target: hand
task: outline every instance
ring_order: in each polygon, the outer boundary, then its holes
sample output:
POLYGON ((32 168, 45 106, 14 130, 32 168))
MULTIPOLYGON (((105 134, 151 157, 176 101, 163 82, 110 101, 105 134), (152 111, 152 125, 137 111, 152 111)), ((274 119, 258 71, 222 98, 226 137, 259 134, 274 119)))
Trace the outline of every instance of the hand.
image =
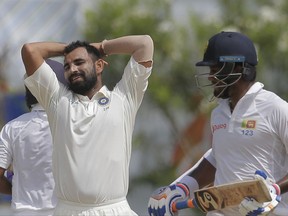
POLYGON ((272 200, 269 202, 260 203, 255 200, 255 199, 247 197, 243 200, 239 206, 239 211, 241 215, 246 216, 250 216, 265 215, 267 214, 276 207, 281 200, 281 195, 280 197, 281 192, 280 187, 276 184, 270 179, 267 176, 264 171, 258 170, 255 173, 255 179, 262 179, 265 183, 267 187, 269 190, 272 200))
POLYGON ((176 214, 172 210, 172 203, 176 201, 181 201, 189 197, 189 190, 187 186, 179 183, 180 184, 175 184, 168 186, 162 187, 153 192, 149 200, 148 207, 148 211, 150 216, 172 216, 176 214))
POLYGON ((103 58, 108 56, 105 52, 103 46, 104 42, 108 41, 106 40, 101 41, 103 42, 97 43, 96 42, 94 43, 89 44, 93 46, 99 51, 100 57, 101 58, 103 59, 103 58))

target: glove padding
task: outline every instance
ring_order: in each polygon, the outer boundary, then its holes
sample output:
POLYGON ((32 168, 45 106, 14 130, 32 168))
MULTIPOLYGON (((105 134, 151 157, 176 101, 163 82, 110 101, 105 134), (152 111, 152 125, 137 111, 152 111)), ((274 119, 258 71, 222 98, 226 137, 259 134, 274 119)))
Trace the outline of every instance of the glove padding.
POLYGON ((241 215, 246 216, 252 216, 265 215, 267 214, 275 208, 281 200, 281 195, 280 197, 281 192, 280 187, 276 184, 270 179, 267 176, 264 171, 258 170, 255 173, 255 179, 259 179, 263 180, 269 191, 272 199, 271 201, 262 203, 257 202, 254 198, 247 197, 240 203, 239 207, 239 211, 241 215))
POLYGON ((182 201, 189 197, 189 190, 187 186, 183 184, 179 183, 180 184, 175 184, 168 186, 162 187, 153 192, 149 200, 148 207, 148 212, 150 216, 170 216, 177 215, 177 213, 173 212, 172 209, 172 204, 176 201, 182 201))

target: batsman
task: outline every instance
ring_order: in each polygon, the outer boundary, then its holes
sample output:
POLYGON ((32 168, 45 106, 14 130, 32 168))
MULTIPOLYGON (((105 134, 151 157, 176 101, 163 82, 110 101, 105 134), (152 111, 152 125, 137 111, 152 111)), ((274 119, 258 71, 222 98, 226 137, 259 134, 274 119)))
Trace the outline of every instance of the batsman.
MULTIPOLYGON (((272 199, 266 202, 259 202, 252 197, 246 197, 237 205, 215 210, 208 211, 206 216, 254 216, 258 215, 283 216, 288 216, 288 195, 284 194, 287 190, 288 156, 288 103, 272 92, 265 89, 263 84, 256 80, 256 68, 258 61, 256 50, 253 42, 245 35, 239 32, 233 32, 223 31, 212 36, 209 40, 202 61, 196 63, 196 66, 208 68, 207 73, 196 74, 195 78, 199 87, 210 87, 214 90, 212 100, 216 99, 218 104, 211 114, 212 146, 194 166, 169 185, 162 187, 154 192, 149 199, 148 210, 150 216, 166 216, 178 214, 172 208, 173 204, 194 197, 194 191, 211 185, 220 185, 255 179, 262 179, 270 194, 272 199)), ((208 197, 205 204, 207 208, 213 206, 213 200, 208 201, 208 197)))

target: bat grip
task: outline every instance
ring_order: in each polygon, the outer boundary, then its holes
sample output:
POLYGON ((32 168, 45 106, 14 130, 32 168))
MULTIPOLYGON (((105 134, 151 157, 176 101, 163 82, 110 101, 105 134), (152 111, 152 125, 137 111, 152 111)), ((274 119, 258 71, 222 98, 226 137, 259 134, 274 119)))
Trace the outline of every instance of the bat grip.
POLYGON ((178 202, 174 202, 172 205, 172 210, 173 212, 177 212, 179 210, 187 208, 194 208, 198 205, 195 205, 195 201, 193 199, 189 199, 187 200, 186 200, 178 202))

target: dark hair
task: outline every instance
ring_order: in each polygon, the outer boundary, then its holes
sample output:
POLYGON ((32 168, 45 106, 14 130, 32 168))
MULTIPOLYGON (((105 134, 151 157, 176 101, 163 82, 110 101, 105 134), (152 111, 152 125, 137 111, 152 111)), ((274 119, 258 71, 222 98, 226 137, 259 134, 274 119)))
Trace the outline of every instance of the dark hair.
POLYGON ((33 107, 31 106, 38 103, 38 102, 37 100, 27 87, 25 85, 25 98, 27 107, 30 109, 33 107))
POLYGON ((81 41, 77 40, 79 41, 72 42, 65 47, 64 51, 64 55, 65 55, 71 52, 77 48, 81 47, 85 48, 88 53, 94 61, 99 60, 97 59, 101 58, 101 55, 98 49, 95 47, 89 44, 89 43, 85 41, 81 41))

